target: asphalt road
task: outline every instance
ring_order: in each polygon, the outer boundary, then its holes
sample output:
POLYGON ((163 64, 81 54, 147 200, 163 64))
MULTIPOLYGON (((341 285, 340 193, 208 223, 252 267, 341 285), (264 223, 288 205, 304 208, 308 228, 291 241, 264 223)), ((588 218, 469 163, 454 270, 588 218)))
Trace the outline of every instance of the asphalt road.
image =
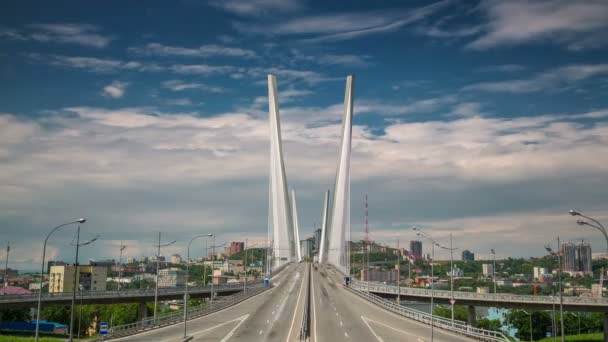
MULTIPOLYGON (((302 285, 308 271, 308 264, 303 263, 290 265, 271 280, 275 287, 263 293, 234 306, 212 314, 188 322, 188 336, 192 336, 191 341, 219 341, 223 342, 232 341, 293 341, 299 332, 305 290, 302 285)), ((114 340, 115 341, 162 341, 171 342, 183 340, 183 324, 179 324, 128 337, 114 340)))
MULTIPOLYGON (((193 337, 191 341, 247 342, 256 341, 296 341, 299 333, 305 299, 306 281, 309 268, 307 263, 290 265, 273 279, 274 288, 234 306, 210 315, 193 320, 188 322, 188 335, 193 337)), ((430 326, 406 319, 381 309, 342 288, 342 277, 333 268, 317 265, 316 269, 312 267, 311 342, 336 342, 343 341, 366 342, 383 342, 402 341, 425 342, 430 341, 430 326)), ((161 341, 174 342, 183 340, 183 324, 176 325, 116 340, 117 341, 161 341)), ((473 340, 435 329, 434 342, 460 342, 473 340)))
MULTIPOLYGON (((430 341, 430 326, 403 318, 397 315, 379 308, 342 288, 342 277, 332 268, 318 265, 315 271, 313 267, 312 278, 313 287, 312 295, 314 299, 312 307, 313 314, 312 340, 316 342, 332 342, 343 341, 368 342, 411 341, 415 342, 430 341)), ((435 342, 469 341, 473 340, 435 329, 434 338, 435 342)))

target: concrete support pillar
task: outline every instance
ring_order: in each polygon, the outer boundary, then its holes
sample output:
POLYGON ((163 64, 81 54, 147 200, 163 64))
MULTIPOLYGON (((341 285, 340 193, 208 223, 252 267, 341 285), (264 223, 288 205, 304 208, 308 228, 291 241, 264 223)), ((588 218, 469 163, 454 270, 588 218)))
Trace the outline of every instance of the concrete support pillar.
POLYGON ((142 320, 148 317, 148 311, 147 306, 145 302, 140 302, 139 305, 138 316, 138 320, 142 320))
POLYGON ((476 314, 475 307, 471 305, 470 304, 467 308, 467 324, 471 326, 475 326, 476 322, 476 314))
POLYGON ((604 341, 604 342, 608 342, 608 313, 604 313, 603 323, 604 341))

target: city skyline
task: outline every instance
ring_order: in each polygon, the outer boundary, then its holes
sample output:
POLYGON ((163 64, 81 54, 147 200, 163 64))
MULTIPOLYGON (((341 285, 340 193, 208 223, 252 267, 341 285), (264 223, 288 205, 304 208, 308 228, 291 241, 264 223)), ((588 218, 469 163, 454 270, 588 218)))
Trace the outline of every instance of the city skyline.
MULTIPOLYGON (((353 73, 357 79, 352 146, 351 220, 353 241, 363 237, 363 196, 369 195, 370 239, 394 245, 397 238, 404 242, 416 239, 409 227, 418 226, 443 243, 452 232, 455 248, 472 250, 478 259, 489 258, 492 247, 499 258, 546 255, 543 244, 582 239, 590 241, 594 252, 604 252, 605 244, 595 230, 578 226, 567 210, 577 209, 606 223, 607 168, 600 156, 608 153, 608 62, 605 58, 608 44, 607 3, 582 1, 575 6, 552 0, 535 7, 523 2, 484 1, 472 4, 459 1, 413 2, 402 8, 359 2, 340 12, 328 5, 303 1, 261 2, 256 6, 234 6, 235 2, 183 1, 171 6, 156 1, 123 8, 125 16, 115 16, 116 1, 66 11, 71 2, 48 3, 12 2, 1 15, 0 52, 3 102, 0 106, 0 228, 0 247, 11 241, 10 268, 35 270, 39 263, 43 238, 53 226, 85 216, 82 233, 85 240, 99 234, 101 239, 81 249, 81 260, 117 258, 120 244, 128 245, 123 256, 153 255, 157 231, 176 243, 162 253, 184 255, 186 242, 195 234, 214 233, 219 243, 248 239, 251 244, 266 241, 268 180, 268 116, 265 82, 267 73, 277 74, 286 170, 290 185, 297 190, 300 235, 307 238, 322 218, 324 190, 333 188, 340 133, 344 77, 353 73), (541 18, 564 18, 556 26, 528 25, 541 18), (264 32, 264 22, 277 17, 270 32, 264 32)), ((48 259, 73 260, 72 228, 67 228, 49 240, 48 259)), ((194 244, 192 255, 203 255, 204 240, 194 244)))

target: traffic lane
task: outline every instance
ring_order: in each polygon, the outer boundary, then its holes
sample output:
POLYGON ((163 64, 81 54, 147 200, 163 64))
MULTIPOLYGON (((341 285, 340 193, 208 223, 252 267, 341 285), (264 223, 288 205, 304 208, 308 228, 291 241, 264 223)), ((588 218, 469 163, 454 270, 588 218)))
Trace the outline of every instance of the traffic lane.
POLYGON ((303 263, 297 265, 291 277, 285 280, 285 283, 281 290, 276 292, 272 297, 254 311, 251 312, 249 319, 244 322, 243 326, 236 331, 230 341, 283 341, 292 340, 287 336, 293 336, 295 331, 299 331, 300 326, 300 322, 297 321, 298 313, 302 306, 303 299, 302 298, 305 288, 306 270, 307 264, 303 263))
MULTIPOLYGON (((329 276, 340 291, 336 291, 336 301, 350 307, 351 319, 366 327, 372 333, 373 337, 372 341, 391 340, 402 341, 406 340, 417 341, 430 341, 431 330, 429 325, 408 319, 388 311, 382 309, 343 289, 341 284, 342 276, 331 268, 328 272, 329 276)), ((439 342, 449 342, 453 341, 462 342, 470 342, 475 340, 435 328, 433 340, 439 342)))
POLYGON ((339 295, 340 283, 336 284, 336 280, 328 273, 330 270, 322 265, 317 265, 317 271, 313 271, 313 322, 313 340, 317 342, 332 341, 362 341, 360 342, 374 341, 374 335, 359 321, 357 316, 353 314, 351 306, 343 301, 339 295))
MULTIPOLYGON (((205 316, 188 321, 188 336, 193 336, 192 332, 200 332, 201 337, 208 335, 218 335, 227 328, 221 324, 233 321, 248 314, 271 299, 275 292, 279 291, 285 286, 286 282, 294 273, 297 265, 289 265, 286 269, 273 278, 272 283, 276 285, 269 290, 233 306, 205 316)), ((116 339, 113 341, 181 341, 183 337, 183 322, 177 324, 122 338, 116 339)), ((221 342, 223 337, 216 339, 221 342)))

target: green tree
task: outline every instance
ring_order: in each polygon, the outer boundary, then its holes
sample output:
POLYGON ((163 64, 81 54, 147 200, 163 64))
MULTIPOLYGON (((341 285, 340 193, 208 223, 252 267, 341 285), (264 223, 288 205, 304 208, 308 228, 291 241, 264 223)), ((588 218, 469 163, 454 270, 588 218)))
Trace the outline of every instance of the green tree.
MULTIPOLYGON (((454 319, 456 320, 463 321, 467 322, 467 311, 466 307, 462 306, 455 305, 454 308, 454 319)), ((436 306, 434 310, 434 314, 438 316, 451 319, 451 306, 444 307, 442 306, 436 306)))
POLYGON ((26 321, 30 319, 29 310, 26 308, 3 308, 1 309, 0 310, 0 321, 26 321))
POLYGON ((479 320, 478 320, 476 324, 477 327, 480 328, 493 331, 501 331, 502 324, 501 324, 500 320, 497 319, 493 319, 483 318, 479 320))
MULTIPOLYGON (((507 314, 507 319, 513 327, 517 329, 516 337, 522 340, 529 340, 530 336, 530 316, 522 310, 514 310, 507 314)), ((538 340, 545 337, 547 331, 551 331, 552 327, 552 319, 548 312, 544 311, 532 311, 532 332, 533 340, 538 340)))

